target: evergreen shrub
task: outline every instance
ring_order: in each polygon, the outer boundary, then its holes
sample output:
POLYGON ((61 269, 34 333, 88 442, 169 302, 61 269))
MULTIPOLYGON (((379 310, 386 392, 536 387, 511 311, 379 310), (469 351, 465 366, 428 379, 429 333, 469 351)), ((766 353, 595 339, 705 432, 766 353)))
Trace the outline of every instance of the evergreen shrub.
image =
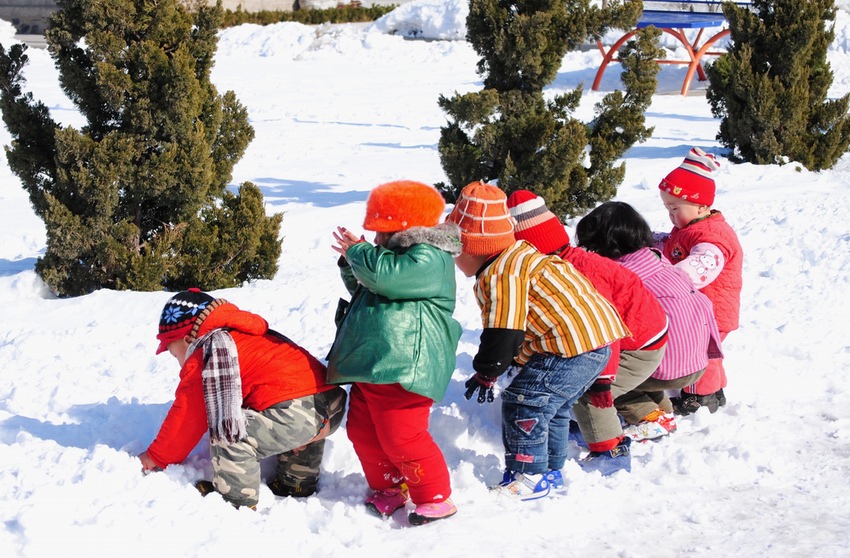
POLYGON ((34 266, 37 273, 56 294, 72 296, 85 294, 101 288, 143 290, 199 288, 210 290, 274 276, 281 249, 278 237, 281 215, 266 216, 261 192, 248 182, 235 193, 227 190, 234 166, 254 136, 246 111, 232 91, 219 95, 210 80, 222 12, 220 4, 190 11, 177 0, 111 0, 107 2, 60 0, 45 36, 57 68, 61 87, 88 123, 78 129, 56 123, 45 105, 23 91, 26 46, 0 47, 0 109, 13 141, 5 150, 10 168, 22 181, 37 216, 46 223, 47 249, 34 266))
POLYGON ((707 96, 713 115, 721 119, 717 140, 732 150, 732 158, 757 164, 782 164, 789 161, 798 162, 811 171, 832 168, 850 145, 849 94, 837 99, 826 99, 833 78, 826 52, 834 37, 833 21, 837 12, 833 0, 754 0, 752 10, 727 2, 722 9, 729 22, 731 42, 729 50, 706 68, 709 81, 707 96))

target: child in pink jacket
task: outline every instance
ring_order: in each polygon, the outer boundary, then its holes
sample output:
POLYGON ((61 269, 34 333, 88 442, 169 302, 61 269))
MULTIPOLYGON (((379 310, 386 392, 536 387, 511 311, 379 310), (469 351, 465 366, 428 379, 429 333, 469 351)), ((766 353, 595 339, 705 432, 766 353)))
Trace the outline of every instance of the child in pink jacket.
MULTIPOLYGON (((612 354, 606 367, 588 391, 583 394, 573 408, 581 438, 591 453, 581 464, 585 469, 599 459, 595 454, 610 452, 622 442, 624 431, 613 400, 641 385, 658 368, 667 346, 668 319, 661 305, 637 275, 615 262, 593 253, 570 245, 570 238, 560 220, 547 207, 542 198, 527 190, 517 190, 507 200, 508 209, 516 221, 515 238, 531 242, 541 253, 556 255, 572 264, 615 308, 630 331, 630 336, 611 344, 612 354)), ((676 427, 673 415, 651 416, 665 434, 674 431, 676 427)), ((630 470, 630 455, 621 455, 611 460, 606 470, 612 473, 619 469, 630 470)), ((642 415, 633 419, 636 424, 644 420, 642 415)))
POLYGON ((625 434, 636 440, 655 438, 666 433, 665 420, 652 420, 653 416, 663 417, 673 412, 674 408, 665 391, 692 385, 702 377, 709 361, 722 358, 720 337, 711 303, 706 296, 697 290, 685 274, 674 266, 653 246, 651 229, 642 216, 629 205, 622 202, 606 202, 592 211, 577 223, 576 235, 579 246, 615 261, 636 274, 657 298, 669 318, 670 327, 667 347, 660 365, 649 378, 630 392, 615 399, 617 410, 630 425, 624 429, 625 434))
MULTIPOLYGON (((722 339, 739 327, 740 296, 742 285, 743 251, 735 232, 719 211, 710 209, 714 202, 716 187, 713 174, 720 166, 714 156, 694 146, 690 151, 682 164, 667 175, 659 185, 661 199, 674 226, 669 234, 655 236, 665 257, 690 277, 695 287, 711 300, 722 339)), ((723 389, 728 383, 721 359, 711 359, 705 373, 699 381, 683 389, 680 397, 673 401, 677 414, 687 415, 705 406, 712 413, 727 402, 723 389)))

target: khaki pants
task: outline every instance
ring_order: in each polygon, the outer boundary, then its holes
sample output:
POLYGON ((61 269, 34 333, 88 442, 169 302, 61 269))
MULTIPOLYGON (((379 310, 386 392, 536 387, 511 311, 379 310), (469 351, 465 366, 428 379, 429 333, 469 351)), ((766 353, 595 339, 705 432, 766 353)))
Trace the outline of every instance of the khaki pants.
MULTIPOLYGON (((616 406, 604 408, 595 407, 590 401, 589 392, 585 392, 574 406, 573 411, 583 436, 588 443, 596 443, 605 442, 622 436, 623 434, 616 406)), ((615 401, 620 397, 630 392, 647 380, 652 373, 656 370, 663 356, 666 346, 656 350, 621 351, 616 377, 611 386, 611 394, 615 401)))
POLYGON ((615 406, 620 415, 630 424, 637 424, 645 417, 660 407, 666 413, 673 413, 673 408, 669 398, 664 391, 670 389, 680 389, 696 382, 703 376, 705 369, 682 377, 669 380, 661 380, 649 378, 638 386, 632 391, 615 398, 615 406))

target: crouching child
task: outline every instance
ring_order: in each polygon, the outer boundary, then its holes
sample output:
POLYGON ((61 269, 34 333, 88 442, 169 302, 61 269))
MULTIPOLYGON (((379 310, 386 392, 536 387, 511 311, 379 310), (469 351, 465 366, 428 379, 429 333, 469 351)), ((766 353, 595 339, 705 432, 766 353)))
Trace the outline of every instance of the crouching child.
MULTIPOLYGON (((476 394, 479 403, 493 400, 493 385, 512 363, 521 368, 502 394, 502 430, 506 469, 502 483, 492 490, 513 499, 528 500, 548 496, 550 489, 563 487, 561 471, 567 457, 570 409, 598 378, 610 358, 610 344, 630 334, 612 305, 569 263, 556 256, 541 254, 531 243, 515 240, 514 220, 509 213, 505 194, 495 186, 478 182, 466 185, 447 220, 458 224, 461 230, 462 253, 455 258, 455 264, 467 277, 475 277, 474 292, 482 314, 483 328, 478 351, 473 360, 474 376, 467 381, 467 400, 476 394)), ((627 452, 629 439, 624 438, 621 450, 627 452)))
POLYGON ((180 379, 173 403, 153 443, 139 456, 144 472, 158 470, 183 461, 204 435, 209 432, 213 481, 201 481, 196 485, 203 495, 214 490, 234 506, 255 507, 259 500, 261 459, 277 455, 276 473, 268 487, 278 496, 308 496, 316 492, 326 437, 337 429, 343 417, 347 395, 342 388, 326 384, 326 367, 308 352, 286 337, 270 329, 265 319, 194 288, 175 294, 166 304, 160 316, 157 354, 168 351, 181 366, 180 379))

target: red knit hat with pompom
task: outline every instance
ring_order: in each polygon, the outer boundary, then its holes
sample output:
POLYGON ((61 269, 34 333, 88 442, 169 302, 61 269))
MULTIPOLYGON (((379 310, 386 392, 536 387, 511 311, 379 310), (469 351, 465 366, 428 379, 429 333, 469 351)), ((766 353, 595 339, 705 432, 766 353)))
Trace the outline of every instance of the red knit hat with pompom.
POLYGON ((693 147, 680 166, 669 173, 659 184, 659 189, 683 200, 702 205, 710 206, 714 203, 716 185, 712 174, 720 168, 720 164, 713 154, 709 154, 697 147, 693 147))
POLYGON ((515 235, 518 240, 525 240, 529 242, 542 253, 551 254, 570 244, 569 236, 560 221, 547 207, 543 199, 532 192, 527 190, 517 190, 507 198, 507 205, 511 214, 516 221, 515 235))
POLYGON ((433 187, 416 181, 400 180, 380 185, 372 190, 367 201, 365 218, 363 226, 366 230, 377 232, 396 232, 415 227, 432 227, 437 225, 445 207, 445 202, 441 194, 433 187))

